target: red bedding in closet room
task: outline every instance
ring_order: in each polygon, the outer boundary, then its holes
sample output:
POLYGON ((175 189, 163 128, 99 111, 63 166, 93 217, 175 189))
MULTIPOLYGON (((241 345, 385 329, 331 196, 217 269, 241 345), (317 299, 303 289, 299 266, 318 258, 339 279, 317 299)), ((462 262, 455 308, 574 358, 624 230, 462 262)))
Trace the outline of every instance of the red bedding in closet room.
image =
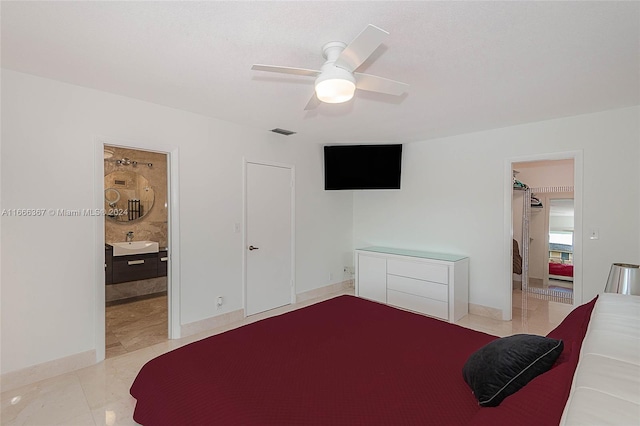
POLYGON ((569 277, 573 277, 573 265, 568 264, 554 263, 549 263, 549 274, 552 275, 564 276, 569 277))

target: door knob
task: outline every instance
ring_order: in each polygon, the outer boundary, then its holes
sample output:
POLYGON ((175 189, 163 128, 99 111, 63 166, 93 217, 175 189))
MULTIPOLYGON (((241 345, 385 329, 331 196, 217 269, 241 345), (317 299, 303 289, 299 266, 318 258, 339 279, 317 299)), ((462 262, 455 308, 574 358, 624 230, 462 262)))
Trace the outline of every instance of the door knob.
POLYGON ((251 245, 249 247, 250 252, 251 251, 259 249, 258 247, 255 247, 251 245))

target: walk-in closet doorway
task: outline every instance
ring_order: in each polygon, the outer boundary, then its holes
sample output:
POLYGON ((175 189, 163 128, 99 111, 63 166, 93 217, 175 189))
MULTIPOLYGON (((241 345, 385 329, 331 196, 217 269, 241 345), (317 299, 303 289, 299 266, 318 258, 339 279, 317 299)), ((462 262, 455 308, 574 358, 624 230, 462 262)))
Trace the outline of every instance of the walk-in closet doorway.
POLYGON ((526 309, 528 299, 542 299, 575 306, 582 302, 582 159, 581 152, 575 152, 511 159, 508 163, 509 192, 505 192, 505 229, 508 229, 508 260, 508 288, 510 304, 509 315, 514 307, 514 298, 521 297, 523 302, 516 304, 526 309))

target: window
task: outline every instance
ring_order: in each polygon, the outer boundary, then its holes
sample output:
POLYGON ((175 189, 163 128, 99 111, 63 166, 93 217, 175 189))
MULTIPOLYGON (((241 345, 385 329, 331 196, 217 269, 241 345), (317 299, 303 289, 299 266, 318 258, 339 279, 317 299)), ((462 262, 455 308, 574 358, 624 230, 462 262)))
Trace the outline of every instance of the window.
POLYGON ((549 233, 549 244, 560 244, 569 246, 573 246, 573 232, 559 232, 555 231, 549 233))

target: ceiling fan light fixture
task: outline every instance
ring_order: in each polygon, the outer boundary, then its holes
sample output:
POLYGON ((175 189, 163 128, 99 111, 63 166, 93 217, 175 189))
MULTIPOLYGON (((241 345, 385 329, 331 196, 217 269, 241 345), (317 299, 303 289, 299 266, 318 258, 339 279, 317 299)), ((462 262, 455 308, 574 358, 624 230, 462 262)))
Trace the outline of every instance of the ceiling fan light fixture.
POLYGON ((345 70, 333 66, 332 68, 323 70, 322 74, 316 79, 315 86, 316 95, 320 101, 327 103, 341 103, 346 102, 353 98, 356 88, 355 79, 352 74, 345 70))
POLYGON ((332 79, 323 81, 317 84, 315 88, 318 99, 323 102, 328 103, 341 103, 346 102, 352 99, 354 95, 356 86, 352 81, 337 78, 339 79, 332 79))
POLYGON ((370 24, 349 44, 339 41, 327 42, 322 48, 322 55, 326 60, 319 70, 284 66, 255 64, 250 68, 253 70, 282 73, 316 78, 315 85, 315 92, 306 105, 305 110, 310 110, 314 109, 323 102, 334 104, 347 102, 354 97, 355 89, 391 95, 399 96, 406 92, 410 85, 374 75, 365 74, 356 72, 359 68, 374 52, 390 33, 370 24))

